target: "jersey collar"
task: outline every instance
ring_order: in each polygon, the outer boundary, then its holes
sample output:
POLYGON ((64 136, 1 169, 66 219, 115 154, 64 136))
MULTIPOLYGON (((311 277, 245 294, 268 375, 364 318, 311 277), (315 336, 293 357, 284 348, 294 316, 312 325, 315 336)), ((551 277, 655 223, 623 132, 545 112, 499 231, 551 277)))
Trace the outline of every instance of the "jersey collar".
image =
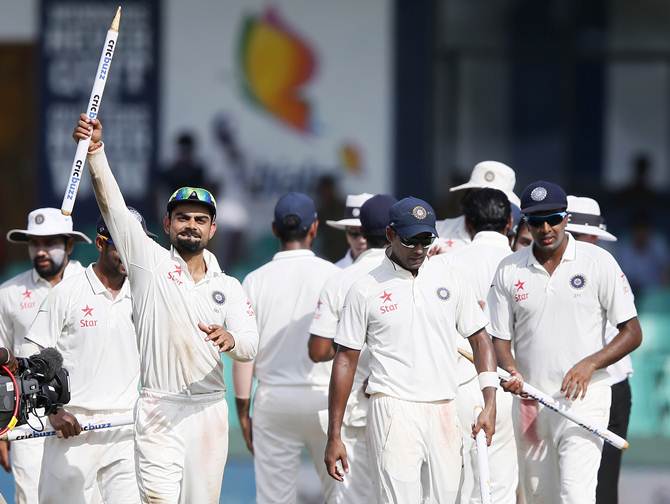
POLYGON ((282 251, 278 252, 274 255, 272 260, 278 260, 294 258, 299 257, 312 257, 315 255, 313 251, 308 249, 297 249, 295 250, 290 250, 282 251))
MULTIPOLYGON (((69 259, 63 273, 63 279, 68 278, 68 277, 80 272, 83 268, 78 261, 69 259)), ((42 282, 51 286, 51 283, 46 280, 40 276, 34 268, 31 271, 32 280, 35 285, 42 282)))
MULTIPOLYGON (((101 281, 95 272, 93 268, 94 262, 84 269, 85 274, 94 294, 98 295, 102 294, 111 297, 111 294, 105 286, 101 281)), ((123 284, 116 298, 117 300, 126 296, 130 296, 127 278, 123 284)))
MULTIPOLYGON (((211 276, 216 276, 222 274, 223 272, 215 256, 209 250, 205 249, 203 251, 203 256, 206 266, 207 270, 204 278, 208 278, 211 276)), ((177 261, 183 265, 186 269, 186 263, 175 248, 171 245, 170 251, 172 259, 177 261)))
MULTIPOLYGON (((570 261, 574 261, 576 258, 576 241, 571 234, 566 232, 566 238, 568 239, 568 243, 560 262, 570 261)), ((526 266, 533 266, 543 268, 543 267, 536 258, 533 252, 533 248, 532 245, 523 250, 527 250, 527 257, 526 266)))
POLYGON ((385 254, 386 248, 371 248, 364 251, 358 256, 354 262, 355 263, 361 262, 365 258, 373 258, 378 257, 381 259, 385 254))
POLYGON ((427 257, 424 261, 422 265, 419 269, 416 277, 409 271, 393 261, 390 257, 390 252, 388 248, 385 252, 385 257, 382 264, 395 276, 402 278, 406 278, 412 280, 419 277, 424 269, 428 259, 427 257))
POLYGON ((479 231, 474 237, 472 241, 474 243, 478 243, 485 244, 501 248, 506 250, 511 251, 508 238, 504 235, 498 232, 494 231, 479 231))

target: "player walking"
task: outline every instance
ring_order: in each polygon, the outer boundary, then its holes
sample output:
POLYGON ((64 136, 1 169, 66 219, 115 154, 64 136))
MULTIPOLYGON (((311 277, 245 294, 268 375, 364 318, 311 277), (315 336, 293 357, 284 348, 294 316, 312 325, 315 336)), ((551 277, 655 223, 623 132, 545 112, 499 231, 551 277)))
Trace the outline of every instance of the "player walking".
POLYGON ((468 286, 453 270, 440 261, 425 261, 428 249, 436 237, 434 210, 425 202, 416 198, 405 198, 391 207, 387 235, 390 245, 382 264, 354 283, 347 296, 335 339, 338 346, 331 377, 329 403, 329 436, 325 459, 329 474, 341 482, 348 469, 347 452, 341 438, 342 419, 353 382, 360 351, 366 344, 370 351, 370 376, 366 391, 371 395, 367 429, 375 491, 375 500, 383 503, 454 502, 458 491, 461 468, 461 432, 454 401, 457 388, 455 334, 468 338, 474 350, 477 369, 482 373, 485 407, 472 431, 484 429, 490 442, 495 422, 495 392, 497 385, 493 347, 484 328, 487 322, 480 307, 468 286), (343 465, 344 473, 337 467, 338 460, 343 465))
MULTIPOLYGON (((462 201, 466 227, 473 238, 471 243, 448 254, 442 254, 430 260, 435 261, 443 260, 453 268, 464 273, 479 303, 485 308, 485 303, 494 274, 500 261, 512 253, 507 236, 512 225, 511 206, 505 193, 495 189, 485 188, 470 192, 462 201)), ((496 395, 496 435, 488 451, 490 466, 491 501, 497 504, 515 504, 518 479, 518 466, 516 458, 516 446, 511 416, 512 408, 512 394, 501 393, 496 395)), ((461 504, 475 504, 481 502, 476 447, 470 428, 475 407, 483 405, 483 399, 476 379, 477 371, 471 362, 459 355, 458 360, 459 385, 456 400, 459 417, 463 431, 464 477, 460 495, 461 504)))
MULTIPOLYGON (((550 182, 540 181, 529 185, 523 192, 521 209, 533 237, 533 245, 517 252, 503 260, 497 270, 488 299, 495 348, 501 366, 518 378, 504 387, 519 393, 523 379, 560 400, 565 406, 603 428, 608 424, 611 394, 606 367, 621 359, 640 344, 642 336, 629 284, 613 257, 601 248, 575 240, 565 229, 567 222, 567 198, 562 188, 550 182), (602 344, 607 320, 618 329, 618 333, 607 345, 602 344), (515 353, 510 352, 513 340, 515 353)), ((520 479, 527 503, 594 503, 602 440, 575 427, 568 421, 532 401, 521 401, 520 407, 515 407, 515 423, 520 464, 520 479)))
POLYGON ((253 451, 256 480, 256 502, 261 503, 297 503, 298 475, 302 449, 308 449, 321 480, 326 502, 331 502, 333 482, 328 476, 321 461, 326 442, 326 434, 319 420, 319 412, 326 410, 330 364, 312 362, 306 353, 310 319, 324 283, 339 270, 334 264, 314 256, 311 247, 317 233, 318 221, 314 202, 306 194, 291 192, 279 198, 274 210, 273 232, 280 242, 280 250, 270 262, 248 274, 242 284, 256 314, 259 334, 259 349, 254 362, 234 363, 236 401, 238 414, 247 446, 253 451), (253 429, 249 414, 253 372, 259 382, 254 399, 253 429))
MULTIPOLYGON (((41 304, 51 289, 63 279, 84 271, 82 266, 79 262, 68 259, 74 248, 74 242, 92 243, 82 232, 74 231, 71 217, 65 216, 57 208, 40 208, 29 213, 27 230, 13 229, 6 234, 9 242, 27 244, 30 258, 34 267, 8 280, 0 286, 0 345, 10 349, 19 356, 29 356, 21 352, 25 337, 36 315, 41 304)), ((36 504, 38 500, 38 488, 44 441, 39 439, 28 442, 12 444, 11 457, 11 465, 16 487, 16 504, 36 504)), ((10 470, 8 455, 9 443, 0 440, 0 462, 6 471, 10 470)))
MULTIPOLYGON (((82 432, 80 423, 98 423, 113 414, 131 414, 137 398, 139 361, 135 331, 132 321, 132 305, 126 271, 104 222, 101 217, 96 225, 97 233, 95 244, 99 252, 99 258, 82 273, 69 277, 52 290, 40 309, 26 339, 25 349, 32 353, 47 347, 55 347, 63 356, 63 366, 69 371, 71 394, 69 405, 50 416, 50 423, 64 439, 48 438, 45 442, 39 490, 39 504, 74 502, 138 503, 139 497, 135 469, 132 426, 97 432, 82 432)), ((131 210, 148 234, 143 218, 135 210, 131 210)))
MULTIPOLYGON (((386 236, 386 228, 389 223, 389 212, 391 207, 397 200, 389 195, 377 195, 367 200, 362 206, 360 212, 361 232, 365 238, 368 249, 361 253, 354 263, 330 279, 325 285, 319 297, 319 301, 310 328, 309 355, 315 362, 331 361, 335 355, 335 347, 334 340, 347 293, 353 283, 380 265, 385 257, 384 253, 388 244, 386 236)), ((369 376, 369 350, 364 347, 359 358, 351 394, 348 399, 343 419, 341 438, 346 448, 349 471, 340 484, 336 484, 333 502, 345 504, 367 504, 373 500, 373 485, 370 469, 370 461, 365 433, 367 424, 368 400, 365 393, 365 383, 369 376)))
POLYGON ((228 446, 228 410, 224 395, 223 366, 220 353, 225 351, 236 360, 249 360, 255 357, 258 341, 255 318, 239 282, 222 272, 215 257, 204 248, 215 233, 216 202, 209 192, 200 188, 183 187, 175 191, 169 199, 163 225, 172 247, 167 251, 146 235, 141 225, 127 208, 107 161, 102 140, 102 126, 97 119, 92 121, 82 114, 74 133, 75 141, 91 136, 88 158, 94 191, 103 217, 122 262, 126 266, 133 304, 133 319, 137 335, 140 360, 140 395, 135 412, 135 451, 140 495, 143 502, 180 503, 218 502, 228 446))

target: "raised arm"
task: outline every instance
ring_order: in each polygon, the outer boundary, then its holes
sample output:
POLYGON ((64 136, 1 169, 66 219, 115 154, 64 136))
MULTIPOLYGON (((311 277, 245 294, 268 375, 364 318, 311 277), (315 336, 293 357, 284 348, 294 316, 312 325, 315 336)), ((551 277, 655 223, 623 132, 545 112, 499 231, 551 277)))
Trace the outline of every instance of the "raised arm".
POLYGON ((91 120, 83 113, 73 134, 75 141, 91 136, 91 141, 88 152, 89 170, 96 199, 103 218, 123 262, 127 267, 129 276, 132 276, 131 265, 151 270, 157 262, 156 251, 165 251, 145 233, 140 223, 130 212, 127 207, 120 189, 108 163, 102 140, 102 125, 98 119, 91 120))

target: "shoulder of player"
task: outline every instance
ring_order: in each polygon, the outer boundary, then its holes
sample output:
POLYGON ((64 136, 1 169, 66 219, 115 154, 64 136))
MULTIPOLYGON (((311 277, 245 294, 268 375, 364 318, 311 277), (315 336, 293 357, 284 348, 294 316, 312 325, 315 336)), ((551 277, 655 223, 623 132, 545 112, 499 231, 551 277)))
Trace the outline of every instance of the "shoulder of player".
POLYGON ((33 273, 33 269, 29 269, 14 276, 8 279, 1 284, 0 285, 0 294, 4 292, 10 291, 16 288, 26 287, 31 281, 31 277, 33 273))

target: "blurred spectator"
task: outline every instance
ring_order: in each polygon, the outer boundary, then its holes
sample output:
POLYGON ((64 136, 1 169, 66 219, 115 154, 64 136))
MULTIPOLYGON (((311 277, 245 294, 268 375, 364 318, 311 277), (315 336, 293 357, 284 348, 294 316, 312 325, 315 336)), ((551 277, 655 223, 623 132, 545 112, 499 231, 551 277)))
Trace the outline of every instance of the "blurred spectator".
POLYGON ((213 133, 223 155, 220 172, 219 189, 216 196, 219 208, 217 220, 218 229, 215 238, 215 246, 217 258, 223 269, 229 271, 245 256, 248 238, 246 231, 249 220, 250 195, 248 185, 249 178, 244 153, 238 141, 231 117, 225 113, 221 113, 215 118, 213 126, 213 133))
POLYGON ((347 252, 347 245, 346 241, 342 239, 342 235, 340 231, 331 227, 326 225, 326 220, 339 220, 345 211, 345 202, 338 189, 335 177, 331 175, 323 175, 317 180, 316 191, 316 200, 319 223, 317 242, 316 247, 320 256, 332 262, 339 260, 347 252))
POLYGON ((654 229, 648 213, 643 211, 633 213, 633 220, 630 234, 622 241, 618 251, 619 262, 631 285, 633 291, 637 296, 642 290, 668 284, 670 265, 670 253, 665 237, 654 229))
POLYGON ((628 184, 622 188, 618 195, 618 206, 626 208, 635 212, 647 208, 654 208, 657 203, 658 194, 650 181, 652 162, 647 153, 642 152, 635 155, 632 159, 631 165, 632 171, 632 179, 628 184))

